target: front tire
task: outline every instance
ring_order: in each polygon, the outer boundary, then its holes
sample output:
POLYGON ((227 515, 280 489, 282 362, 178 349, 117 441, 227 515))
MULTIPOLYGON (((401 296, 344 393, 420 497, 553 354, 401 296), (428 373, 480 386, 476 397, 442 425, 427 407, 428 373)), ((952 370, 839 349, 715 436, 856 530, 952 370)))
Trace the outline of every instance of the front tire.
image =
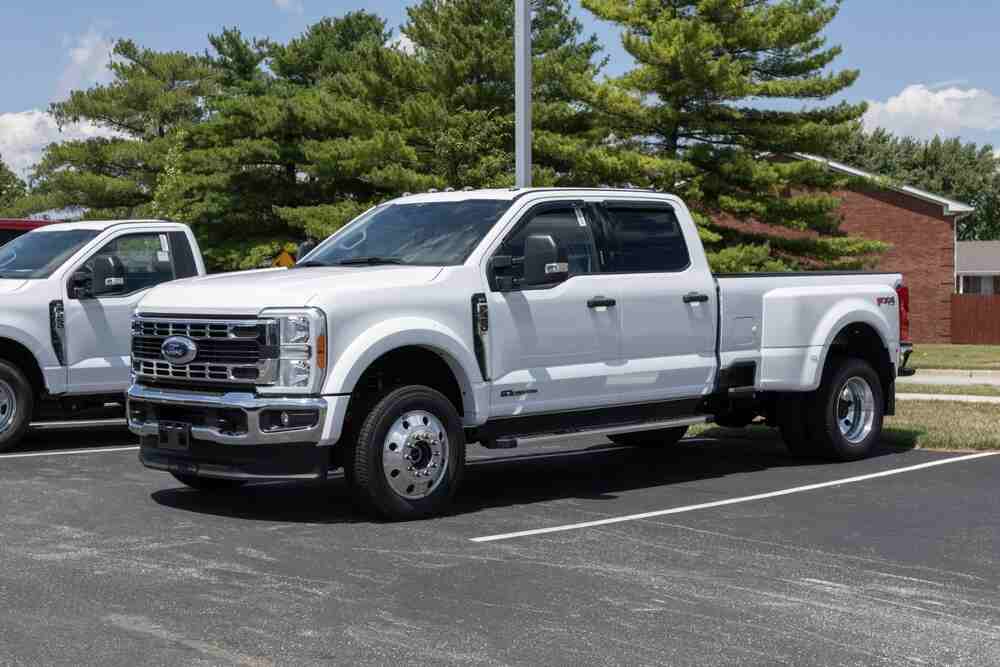
POLYGON ((391 519, 408 520, 432 516, 440 513, 448 507, 463 477, 465 462, 465 439, 461 420, 453 404, 439 392, 427 386, 411 385, 393 390, 376 403, 364 418, 358 433, 353 453, 348 462, 351 467, 348 477, 355 500, 361 505, 391 519))
POLYGON ((818 453, 836 461, 850 461, 865 458, 872 454, 880 441, 883 425, 885 403, 881 380, 873 368, 865 360, 844 357, 836 360, 825 370, 822 384, 814 396, 808 411, 812 439, 818 453))
POLYGON ((175 479, 189 487, 204 492, 223 492, 237 489, 245 485, 246 481, 203 477, 198 476, 178 473, 171 473, 175 479))
POLYGON ((29 428, 34 406, 34 392, 30 383, 20 368, 0 360, 0 452, 10 451, 17 446, 29 428))
POLYGON ((648 448, 666 448, 676 444, 687 434, 688 426, 679 427, 613 435, 608 436, 611 441, 621 445, 648 448))

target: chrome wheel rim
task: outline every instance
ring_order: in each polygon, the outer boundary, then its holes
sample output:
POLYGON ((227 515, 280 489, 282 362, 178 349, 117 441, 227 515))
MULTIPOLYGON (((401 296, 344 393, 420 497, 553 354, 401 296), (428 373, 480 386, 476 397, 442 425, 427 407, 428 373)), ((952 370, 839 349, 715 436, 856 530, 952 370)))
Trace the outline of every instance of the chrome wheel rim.
POLYGON ((384 442, 382 455, 383 471, 388 485, 398 495, 411 501, 425 498, 433 493, 444 479, 448 466, 449 443, 446 430, 441 420, 431 413, 423 410, 412 410, 401 415, 390 428, 384 442))
POLYGON ((868 381, 860 377, 852 377, 845 382, 839 394, 837 406, 837 420, 840 432, 846 441, 852 444, 858 444, 864 441, 872 432, 875 420, 875 407, 874 394, 868 381))
POLYGON ((16 416, 17 407, 14 390, 8 382, 0 379, 0 435, 8 430, 12 425, 16 416))

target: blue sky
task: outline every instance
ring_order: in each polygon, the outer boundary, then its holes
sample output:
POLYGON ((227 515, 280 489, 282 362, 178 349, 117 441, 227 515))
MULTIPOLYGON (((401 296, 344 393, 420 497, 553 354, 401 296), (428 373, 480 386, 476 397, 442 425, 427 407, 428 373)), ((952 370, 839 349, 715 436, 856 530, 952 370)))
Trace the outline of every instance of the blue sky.
MULTIPOLYGON (((68 90, 102 81, 109 47, 115 38, 129 37, 150 48, 201 51, 207 47, 206 35, 227 26, 238 25, 245 34, 287 40, 324 15, 337 15, 353 9, 366 9, 381 14, 395 28, 404 22, 406 3, 386 0, 342 0, 333 3, 316 0, 172 0, 168 2, 137 2, 130 0, 5 0, 0 7, 0 24, 3 28, 0 56, 0 155, 23 174, 46 143, 62 137, 91 136, 101 130, 85 126, 68 128, 61 136, 43 112, 50 102, 64 97, 68 90)), ((938 132, 1000 147, 1000 39, 1000 2, 988 0, 845 0, 842 12, 828 30, 829 40, 846 48, 838 66, 862 69, 861 79, 842 99, 870 101, 873 107, 865 121, 902 133, 928 137, 938 132)), ((630 64, 612 27, 595 21, 585 10, 576 8, 587 29, 600 35, 612 60, 608 73, 620 73, 630 64)))

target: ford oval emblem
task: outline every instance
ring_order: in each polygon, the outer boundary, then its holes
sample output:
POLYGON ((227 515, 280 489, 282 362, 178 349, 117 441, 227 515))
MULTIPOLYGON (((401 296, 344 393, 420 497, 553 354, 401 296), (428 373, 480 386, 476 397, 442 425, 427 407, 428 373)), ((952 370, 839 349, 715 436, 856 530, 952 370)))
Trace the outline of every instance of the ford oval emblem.
POLYGON ((181 336, 174 336, 166 339, 161 346, 161 351, 163 358, 171 364, 180 366, 188 364, 196 358, 198 351, 196 343, 189 338, 181 336))

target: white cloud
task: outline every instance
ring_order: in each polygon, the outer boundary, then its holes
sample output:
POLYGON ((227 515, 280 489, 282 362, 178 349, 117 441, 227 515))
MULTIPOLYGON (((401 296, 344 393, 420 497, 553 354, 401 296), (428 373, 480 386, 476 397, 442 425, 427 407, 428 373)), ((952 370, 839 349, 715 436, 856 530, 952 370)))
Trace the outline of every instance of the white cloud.
POLYGON ((864 118, 864 124, 867 130, 881 127, 898 134, 926 138, 936 135, 955 136, 970 132, 989 132, 1000 130, 1000 98, 983 89, 952 86, 938 88, 921 84, 906 86, 899 94, 883 102, 875 101, 869 103, 870 107, 864 118))
POLYGON ((40 158, 46 146, 51 143, 72 140, 82 140, 95 137, 106 137, 115 136, 114 132, 90 123, 75 123, 64 126, 61 133, 52 115, 36 109, 22 112, 0 113, 0 156, 21 178, 26 178, 34 165, 40 158))
POLYGON ((302 14, 304 10, 302 0, 272 0, 273 5, 278 9, 285 12, 290 12, 302 14))
POLYGON ((106 37, 95 27, 91 27, 83 34, 76 37, 72 42, 67 55, 68 61, 59 80, 58 89, 58 98, 66 98, 72 90, 88 88, 96 84, 105 83, 111 80, 112 76, 108 68, 114 44, 112 40, 106 37))
POLYGON ((391 46, 407 54, 413 55, 416 50, 416 44, 404 33, 400 33, 397 37, 390 42, 390 46, 391 46))

